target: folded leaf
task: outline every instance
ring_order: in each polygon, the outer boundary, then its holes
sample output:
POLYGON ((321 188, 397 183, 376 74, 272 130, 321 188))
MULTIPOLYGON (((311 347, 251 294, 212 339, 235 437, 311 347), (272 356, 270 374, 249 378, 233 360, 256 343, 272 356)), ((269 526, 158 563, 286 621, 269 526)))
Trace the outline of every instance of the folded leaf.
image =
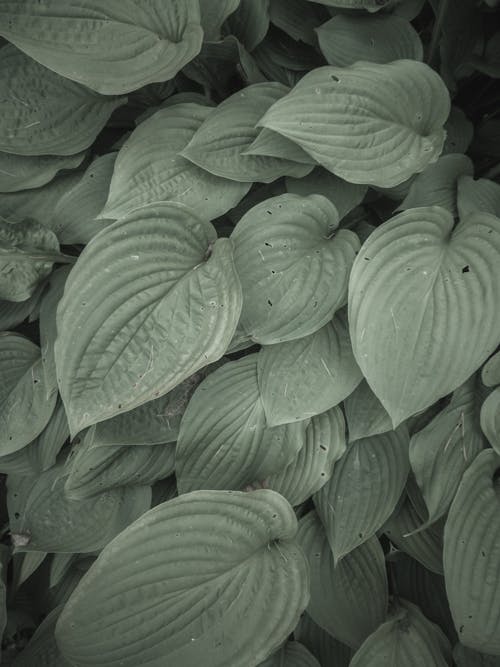
POLYGON ((430 163, 436 161, 442 149, 445 137, 443 127, 450 110, 449 94, 443 82, 431 68, 419 61, 399 60, 386 64, 357 63, 347 68, 327 66, 318 68, 306 74, 289 94, 276 102, 259 121, 259 125, 275 131, 297 143, 320 164, 338 176, 350 182, 390 187, 401 183, 415 173, 422 171, 430 163))
POLYGON ((348 436, 349 442, 387 432, 392 430, 392 422, 387 412, 364 379, 344 401, 344 408, 348 429, 348 436))
POLYGON ((257 664, 278 648, 295 626, 308 600, 308 580, 307 563, 294 538, 297 530, 296 518, 289 504, 278 494, 266 490, 249 493, 218 491, 201 491, 181 496, 151 510, 113 540, 83 578, 63 610, 56 627, 56 639, 63 656, 77 664, 99 663, 103 667, 111 667, 119 662, 124 667, 134 667, 139 664, 158 667, 168 664, 192 667, 203 664, 225 667, 246 667, 257 664))
POLYGON ((405 211, 378 227, 363 245, 354 263, 350 278, 349 293, 349 316, 351 339, 355 357, 367 381, 390 415, 395 426, 411 415, 428 407, 466 381, 495 349, 500 340, 500 311, 496 305, 500 300, 500 219, 480 212, 464 219, 455 227, 452 215, 441 207, 423 207, 405 211))
POLYGON ((359 245, 358 237, 350 230, 338 230, 338 215, 334 206, 322 195, 311 195, 307 197, 287 194, 265 200, 248 211, 240 220, 231 236, 235 247, 235 265, 243 288, 243 306, 240 325, 256 342, 271 344, 299 338, 315 332, 328 322, 338 308, 345 304, 349 272, 359 245))
POLYGON ((106 95, 123 94, 153 82, 162 82, 172 78, 200 49, 203 36, 200 20, 198 0, 151 0, 145 4, 136 0, 108 0, 104 6, 99 0, 71 0, 70 4, 65 0, 48 0, 42 4, 34 0, 1 0, 0 5, 0 34, 44 66, 65 77, 106 95))
POLYGON ((500 655, 500 528, 498 472, 500 468, 500 456, 492 450, 484 450, 475 460, 465 473, 450 509, 444 532, 444 548, 443 557, 446 588, 453 618, 460 642, 467 647, 495 655, 500 655))
POLYGON ((127 101, 125 97, 104 97, 79 84, 62 77, 39 64, 11 45, 0 48, 0 89, 5 92, 0 102, 0 150, 25 156, 50 155, 72 155, 88 148, 104 126, 112 112, 127 101))
POLYGON ((37 188, 44 185, 52 180, 58 171, 79 167, 85 156, 84 152, 65 157, 53 156, 24 156, 0 152, 0 193, 15 192, 20 190, 37 188))
POLYGON ((498 217, 500 216, 500 184, 485 178, 474 180, 472 175, 462 175, 458 181, 458 196, 457 205, 460 218, 464 218, 475 212, 482 212, 489 213, 498 217))
POLYGON ((72 436, 86 427, 132 409, 167 392, 202 367, 222 356, 228 346, 237 325, 241 306, 241 289, 233 266, 232 245, 228 239, 216 239, 216 233, 211 224, 200 219, 187 207, 172 202, 143 207, 121 219, 97 235, 81 254, 69 277, 57 314, 58 336, 55 347, 59 387, 66 408, 72 436))

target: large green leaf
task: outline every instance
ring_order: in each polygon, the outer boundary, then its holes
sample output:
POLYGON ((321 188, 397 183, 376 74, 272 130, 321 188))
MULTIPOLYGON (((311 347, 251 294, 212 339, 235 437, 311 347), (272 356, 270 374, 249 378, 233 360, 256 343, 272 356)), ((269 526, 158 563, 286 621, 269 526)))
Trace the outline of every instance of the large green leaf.
POLYGON ((257 354, 250 354, 237 361, 227 363, 207 377, 195 391, 182 418, 176 453, 176 473, 180 493, 201 489, 240 489, 257 480, 263 480, 269 475, 280 471, 291 462, 304 444, 307 421, 273 427, 267 425, 257 379, 257 354))
POLYGON ((305 431, 305 442, 294 459, 281 471, 270 476, 265 479, 266 487, 273 489, 285 497, 294 506, 298 505, 305 501, 325 484, 332 475, 334 463, 345 453, 345 423, 340 407, 335 407, 311 419, 305 431))
POLYGON ((422 667, 423 665, 431 667, 449 667, 452 663, 451 646, 440 628, 425 617, 418 607, 407 601, 401 599, 390 620, 384 623, 371 635, 366 640, 353 657, 349 667, 407 667, 422 667))
POLYGON ((356 649, 386 619, 388 604, 388 589, 384 555, 377 538, 373 537, 352 551, 336 565, 323 526, 314 510, 300 520, 297 538, 309 562, 311 582, 311 597, 307 610, 312 619, 338 640, 356 649))
POLYGON ((237 324, 241 306, 241 289, 234 269, 231 240, 217 239, 213 226, 197 217, 189 208, 175 202, 142 207, 108 227, 95 237, 80 256, 69 277, 57 314, 58 336, 55 347, 59 386, 73 435, 85 427, 136 407, 170 390, 200 368, 221 357, 228 346, 237 324))
POLYGON ((200 491, 181 496, 149 511, 108 545, 82 580, 63 610, 56 627, 56 640, 63 655, 73 663, 131 667, 141 664, 150 667, 162 667, 166 664, 196 667, 203 664, 221 667, 254 667, 280 646, 295 626, 308 601, 308 574, 306 561, 294 538, 297 530, 296 518, 289 504, 275 492, 262 490, 250 493, 219 491, 200 491))
POLYGON ((338 641, 314 622, 308 614, 304 613, 294 631, 295 638, 306 646, 310 651, 318 660, 322 667, 348 667, 352 653, 350 647, 338 641))
POLYGON ((411 415, 431 405, 463 383, 495 349, 500 340, 500 311, 497 307, 500 297, 500 219, 487 214, 477 213, 463 220, 455 227, 452 215, 441 207, 424 207, 405 211, 378 227, 363 245, 354 263, 349 283, 349 317, 352 345, 357 362, 371 387, 390 415, 395 427, 411 415))
POLYGON ((104 6, 99 0, 46 0, 42 3, 32 0, 1 0, 0 5, 0 34, 44 66, 65 77, 106 95, 126 93, 153 82, 162 82, 171 78, 200 51, 203 36, 198 0, 150 0, 146 3, 135 0, 107 0, 104 6))
POLYGON ((477 378, 473 376, 454 392, 450 403, 424 428, 413 435, 410 441, 410 464, 425 501, 429 516, 428 520, 431 524, 446 513, 454 497, 463 474, 484 447, 484 440, 479 422, 479 409, 477 395, 477 378))
POLYGON ((443 557, 446 588, 453 618, 460 642, 470 648, 500 656, 500 491, 498 476, 500 468, 500 457, 494 450, 486 450, 479 454, 464 475, 450 509, 444 532, 444 548, 443 557))
POLYGON ((398 16, 389 14, 373 16, 363 16, 338 14, 317 29, 319 47, 328 63, 339 67, 343 67, 351 65, 358 61, 365 61, 379 63, 388 63, 400 59, 423 60, 423 47, 418 33, 408 21, 398 16))
POLYGON ((443 82, 431 68, 417 61, 399 60, 386 64, 357 63, 347 68, 328 66, 318 68, 306 74, 289 94, 276 102, 259 121, 259 125, 273 130, 296 142, 323 166, 347 181, 389 187, 401 183, 436 160, 441 152, 445 137, 443 127, 450 110, 449 94, 443 82))
POLYGON ((72 500, 65 495, 64 487, 63 464, 59 464, 34 477, 23 477, 21 486, 18 477, 8 476, 8 500, 10 527, 14 543, 19 551, 38 551, 76 553, 93 552, 100 549, 129 524, 150 508, 151 492, 149 487, 140 486, 109 490, 87 499, 72 500))
POLYGON ((7 455, 18 451, 30 443, 43 431, 53 412, 56 403, 57 393, 48 395, 39 347, 21 335, 2 332, 0 336, 0 375, 2 379, 0 383, 0 455, 7 455))
POLYGON ((336 563, 376 533, 392 513, 405 485, 409 469, 408 450, 408 432, 404 426, 396 431, 392 431, 376 436, 360 439, 350 443, 341 459, 335 463, 332 477, 322 489, 314 495, 314 503, 325 529, 336 563))
POLYGON ((224 214, 238 203, 250 188, 250 184, 215 176, 179 155, 202 124, 213 112, 212 107, 186 103, 174 105, 158 111, 135 129, 120 150, 113 173, 108 199, 99 217, 106 218, 118 218, 143 205, 159 201, 176 201, 188 205, 204 217, 211 220, 224 214))
POLYGON ((287 175, 300 177, 308 173, 312 166, 272 157, 242 154, 256 138, 260 131, 255 125, 271 105, 285 95, 289 89, 284 85, 274 82, 266 82, 249 86, 225 99, 204 121, 181 153, 185 158, 214 175, 238 181, 249 182, 257 181, 270 182, 281 176, 287 175))
POLYGON ((259 662, 259 667, 321 667, 320 664, 304 645, 296 641, 288 641, 283 647, 260 664, 259 662))
POLYGON ((459 214, 461 218, 466 217, 475 212, 485 212, 500 217, 500 184, 485 178, 474 180, 472 175, 462 175, 458 181, 458 196, 457 205, 459 214))
POLYGON ((481 428, 494 450, 500 455, 500 387, 497 387, 485 400, 481 408, 480 418, 481 428))
POLYGON ((300 41, 313 46, 316 44, 316 36, 314 30, 322 22, 324 14, 321 7, 313 5, 309 5, 301 0, 272 0, 269 10, 271 23, 279 28, 295 40, 300 41))
POLYGON ((326 324, 345 302, 350 269, 359 246, 358 237, 349 230, 338 230, 338 214, 331 202, 321 195, 300 196, 286 193, 266 200, 250 209, 240 220, 231 236, 235 247, 234 256, 243 291, 243 307, 239 326, 256 341, 267 345, 303 337, 316 331, 326 324))
POLYGON ((362 375, 352 353, 346 312, 342 310, 337 313, 333 319, 315 333, 294 340, 276 344, 263 346, 259 354, 258 363, 258 380, 268 424, 273 426, 307 418, 325 411, 338 404, 352 392, 362 379, 362 375))
POLYGON ((262 128, 253 143, 241 154, 246 155, 260 155, 280 158, 290 160, 309 165, 315 165, 314 159, 296 144, 281 135, 266 128, 262 128))
POLYGON ((392 430, 392 422, 387 412, 364 379, 344 401, 344 407, 348 430, 348 435, 349 443, 359 439, 381 434, 392 430))
POLYGON ((21 155, 72 155, 89 147, 105 124, 113 111, 127 100, 123 97, 104 97, 79 84, 62 77, 39 64, 11 45, 0 48, 0 89, 4 92, 0 102, 0 150, 21 155))
POLYGON ((37 188, 44 185, 53 179, 58 171, 78 167, 86 156, 84 152, 68 156, 23 156, 10 153, 0 152, 0 193, 15 192, 20 190, 37 188))

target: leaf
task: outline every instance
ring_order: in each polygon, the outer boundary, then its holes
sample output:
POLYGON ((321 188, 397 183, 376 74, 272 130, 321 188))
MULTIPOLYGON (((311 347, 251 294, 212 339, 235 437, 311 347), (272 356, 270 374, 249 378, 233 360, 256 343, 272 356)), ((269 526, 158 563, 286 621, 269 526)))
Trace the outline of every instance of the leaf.
POLYGON ((211 224, 198 218, 186 207, 172 202, 142 207, 108 227, 95 237, 80 256, 67 281, 64 295, 59 305, 57 317, 58 336, 55 346, 58 381, 73 436, 85 427, 127 411, 167 392, 202 367, 222 356, 228 346, 237 325, 241 306, 241 290, 233 264, 231 240, 216 238, 216 233, 211 224))
POLYGON ((376 396, 370 388, 366 380, 363 380, 344 401, 344 408, 348 429, 348 436, 349 442, 364 438, 381 434, 392 430, 392 423, 388 414, 376 396))
POLYGON ((409 21, 398 16, 389 14, 385 15, 353 16, 338 14, 316 29, 320 49, 329 65, 344 67, 352 65, 358 61, 364 61, 378 63, 389 63, 396 60, 406 59, 418 61, 423 60, 423 46, 418 34, 409 21))
POLYGON ((184 493, 198 489, 238 489, 280 471, 291 462, 304 444, 307 421, 270 428, 267 424, 257 381, 257 354, 250 354, 236 361, 225 364, 207 377, 195 391, 182 418, 176 452, 176 473, 179 492, 184 493))
POLYGON ((338 215, 334 206, 320 194, 307 197, 287 194, 266 200, 255 206, 242 217, 231 236, 235 249, 235 265, 242 285, 243 303, 240 325, 257 343, 272 344, 295 339, 314 333, 329 321, 337 309, 345 304, 349 271, 360 243, 352 231, 338 229, 338 215))
POLYGON ((361 248, 351 272, 349 288, 349 316, 351 340, 355 357, 367 381, 390 415, 395 427, 411 415, 431 405, 463 383, 495 349, 499 341, 500 318, 496 305, 500 298, 500 220, 488 214, 476 214, 462 220, 455 228, 452 214, 439 207, 424 207, 405 211, 378 227, 361 248))
POLYGON ((319 663, 313 655, 309 652, 305 646, 296 641, 288 641, 280 650, 270 656, 264 662, 259 663, 259 667, 320 667, 319 663))
POLYGON ((218 491, 201 491, 184 495, 154 508, 118 536, 103 552, 82 580, 62 612, 56 627, 56 640, 63 655, 73 663, 98 662, 105 667, 120 661, 124 667, 134 667, 139 663, 157 667, 166 663, 193 667, 200 664, 240 667, 258 664, 280 645, 295 626, 308 600, 308 574, 305 559, 294 538, 297 530, 296 518, 289 504, 278 494, 266 490, 249 493, 218 491))
POLYGON ((240 0, 239 4, 235 11, 231 13, 227 20, 227 29, 231 34, 235 35, 248 51, 252 51, 264 38, 269 28, 269 10, 270 0, 240 0))
POLYGON ((0 192, 5 193, 40 187, 51 181, 59 171, 79 167, 85 156, 84 152, 65 157, 53 156, 24 156, 0 152, 0 192))
POLYGON ((500 457, 492 450, 484 450, 476 459, 464 474, 450 509, 445 527, 443 559, 446 587, 452 615, 461 643, 470 648, 500 656, 500 533, 498 471, 500 467, 500 457))
POLYGON ((0 375, 2 379, 0 386, 0 455, 4 456, 18 451, 35 439, 45 428, 54 410, 57 394, 52 394, 48 399, 39 348, 25 337, 14 333, 2 332, 0 336, 0 375))
POLYGON ((17 549, 21 551, 38 551, 74 553, 89 553, 100 549, 129 524, 146 511, 150 507, 151 492, 149 487, 141 486, 113 489, 86 499, 72 500, 64 492, 63 464, 59 464, 36 476, 23 478, 25 486, 19 491, 17 478, 8 477, 8 502, 11 533, 17 549))
POLYGON ((347 646, 336 640, 313 621, 307 613, 304 613, 294 631, 295 638, 305 645, 319 661, 322 667, 348 667, 351 655, 351 649, 347 646))
POLYGON ((0 284, 0 298, 17 302, 26 300, 32 296, 40 282, 51 272, 54 262, 60 261, 59 244, 54 233, 36 222, 28 220, 14 224, 0 220, 0 271, 2 275, 2 280, 0 284))
POLYGON ((464 646, 459 643, 454 646, 453 655, 455 661, 458 667, 498 667, 500 664, 500 657, 489 655, 475 651, 464 646))
MULTIPOLYGON (((2 544, 0 548, 0 637, 3 637, 8 620, 7 603, 7 573, 8 563, 10 559, 10 550, 7 546, 2 544)), ((0 658, 1 660, 1 653, 0 658)))
POLYGON ((31 322, 36 320, 36 313, 40 300, 41 296, 44 291, 46 286, 46 282, 41 282, 29 298, 21 302, 14 302, 0 299, 0 331, 12 330, 29 317, 31 322))
POLYGON ((58 305, 62 297, 69 272, 69 267, 64 266, 57 269, 50 276, 48 289, 41 299, 39 321, 41 353, 47 396, 58 390, 54 349, 54 344, 57 336, 56 317, 56 313, 58 305))
POLYGON ((13 667, 32 667, 37 664, 37 667, 70 667, 70 663, 64 659, 59 650, 56 643, 54 633, 56 623, 62 610, 62 605, 52 610, 40 624, 28 644, 16 657, 13 663, 13 667))
POLYGON ((213 41, 220 39, 220 31, 222 25, 229 15, 235 11, 240 3, 240 0, 220 0, 216 3, 211 0, 199 0, 201 19, 201 23, 203 30, 205 40, 213 41))
POLYGON ((446 667, 452 664, 451 651, 451 646, 440 628, 428 620, 416 606, 406 600, 401 600, 391 619, 381 625, 362 645, 352 659, 349 667, 398 667, 403 664, 407 667, 419 667, 424 664, 435 667, 446 667))
POLYGON ((314 30, 317 26, 321 24, 324 15, 321 7, 307 4, 301 0, 272 0, 269 9, 271 22, 287 34, 294 40, 301 41, 312 46, 316 46, 316 36, 314 30))
POLYGON ((408 451, 408 434, 405 428, 358 440, 349 444, 345 453, 335 464, 332 477, 313 498, 318 513, 325 528, 328 540, 336 563, 375 534, 391 515, 404 487, 409 470, 408 451))
POLYGON ((284 496, 292 506, 296 506, 307 500, 310 496, 321 488, 332 475, 334 463, 342 456, 345 450, 345 423, 340 407, 335 407, 312 418, 305 431, 305 442, 293 460, 283 470, 268 477, 265 481, 266 487, 274 490, 284 496))
POLYGON ((314 194, 320 194, 328 198, 335 206, 338 212, 340 221, 352 210, 362 202, 367 192, 367 186, 347 182, 322 168, 317 166, 312 172, 299 179, 288 177, 286 180, 286 186, 287 192, 298 195, 303 196, 314 194))
POLYGON ((200 25, 200 12, 197 0, 171 0, 167 3, 153 0, 145 4, 134 0, 107 0, 105 7, 97 0, 73 0, 69 8, 65 0, 50 0, 42 5, 35 0, 3 0, 0 4, 1 34, 23 51, 50 70, 105 95, 123 94, 153 82, 162 82, 172 78, 199 52, 204 32, 200 25))
POLYGON ((124 97, 103 97, 83 86, 60 76, 42 66, 11 45, 0 48, 0 87, 4 92, 0 105, 0 150, 25 156, 50 155, 73 155, 89 147, 106 123, 112 112, 127 101, 124 97))
POLYGON ((442 149, 445 137, 442 127, 450 111, 449 95, 440 77, 425 64, 416 61, 401 60, 386 64, 357 63, 346 68, 328 66, 320 67, 306 74, 288 95, 277 101, 259 121, 259 125, 273 130, 294 141, 326 169, 349 182, 389 187, 401 183, 415 173, 422 171, 429 164, 436 161, 442 149))
POLYGON ((466 116, 464 112, 458 107, 452 105, 449 117, 445 124, 446 138, 443 150, 443 154, 454 153, 465 153, 469 147, 472 141, 474 133, 474 127, 472 123, 466 116))
POLYGON ((24 582, 30 578, 32 574, 36 571, 44 561, 48 553, 41 551, 31 551, 33 552, 19 553, 13 553, 13 581, 12 586, 16 591, 24 582))
POLYGON ((290 341, 262 347, 258 357, 258 380, 267 421, 270 426, 288 423, 311 417, 337 405, 352 392, 363 378, 352 353, 348 328, 347 315, 345 311, 338 311, 334 318, 315 333, 290 341))
POLYGON ((485 400, 481 408, 480 418, 481 422, 481 428, 488 440, 494 450, 500 455, 500 387, 497 387, 485 400))
POLYGON ((52 554, 52 558, 50 568, 49 587, 51 588, 60 583, 70 569, 76 562, 78 558, 78 554, 64 553, 52 554))
POLYGON ((489 213, 498 217, 500 216, 500 185, 493 181, 483 178, 474 180, 472 175, 462 175, 458 181, 458 196, 457 205, 460 218, 464 218, 474 213, 479 212, 489 213))
MULTIPOLYGON (((320 3, 331 7, 336 7, 349 10, 354 9, 358 10, 365 9, 371 12, 377 11, 381 9, 386 5, 390 3, 391 0, 320 0, 320 3)), ((308 0, 316 2, 318 0, 308 0)))
POLYGON ((481 378, 484 385, 488 387, 493 387, 500 384, 500 351, 498 351, 487 360, 482 369, 481 374, 481 378))
POLYGON ((315 165, 314 159, 304 151, 296 144, 281 135, 266 128, 263 128, 249 147, 243 151, 242 155, 260 155, 280 158, 310 165, 315 165))
POLYGON ((449 154, 441 157, 435 163, 428 166, 422 173, 418 174, 410 186, 409 192, 397 210, 403 210, 425 206, 439 206, 449 211, 456 217, 457 213, 457 182, 465 176, 473 176, 473 163, 467 156, 458 154, 449 154))
POLYGON ((388 593, 384 554, 376 537, 371 538, 350 553, 336 565, 321 522, 314 510, 300 520, 297 538, 308 560, 311 574, 311 597, 307 611, 313 620, 338 640, 356 649, 386 619, 388 604, 388 593))
POLYGON ((248 182, 258 181, 267 183, 285 175, 301 177, 311 170, 311 165, 305 165, 282 159, 242 154, 253 142, 260 131, 255 125, 271 105, 289 92, 287 87, 274 81, 251 85, 225 99, 203 122, 185 148, 180 151, 180 155, 213 175, 237 181, 248 182))
POLYGON ((479 411, 476 393, 476 376, 472 377, 455 390, 450 403, 424 428, 413 435, 410 441, 410 464, 425 501, 429 515, 428 522, 432 523, 446 514, 454 497, 463 474, 484 447, 484 441, 479 422, 479 411))
POLYGON ((224 214, 238 203, 249 189, 249 185, 213 175, 197 166, 179 154, 186 146, 202 123, 214 112, 211 107, 188 103, 177 104, 157 112, 139 125, 125 142, 118 155, 112 177, 109 195, 99 218, 119 218, 146 204, 161 201, 176 201, 187 205, 205 218, 211 220, 224 214))

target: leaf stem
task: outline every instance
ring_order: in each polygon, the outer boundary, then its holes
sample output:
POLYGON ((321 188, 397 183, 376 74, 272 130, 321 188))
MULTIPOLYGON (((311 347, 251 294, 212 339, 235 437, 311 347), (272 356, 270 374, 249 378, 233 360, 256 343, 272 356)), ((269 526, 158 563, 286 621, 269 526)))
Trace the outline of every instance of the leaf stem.
POLYGON ((449 3, 449 0, 441 0, 433 29, 429 51, 427 59, 427 63, 431 66, 435 58, 442 27, 449 3))

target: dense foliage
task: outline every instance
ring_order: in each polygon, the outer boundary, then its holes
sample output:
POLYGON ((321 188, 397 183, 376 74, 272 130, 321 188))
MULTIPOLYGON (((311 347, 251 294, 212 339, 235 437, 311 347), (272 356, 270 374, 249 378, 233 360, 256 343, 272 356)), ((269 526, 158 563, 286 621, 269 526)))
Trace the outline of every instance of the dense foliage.
POLYGON ((24 667, 491 667, 500 665, 500 87, 500 1, 493 0, 0 0, 0 628, 3 664, 24 667))

